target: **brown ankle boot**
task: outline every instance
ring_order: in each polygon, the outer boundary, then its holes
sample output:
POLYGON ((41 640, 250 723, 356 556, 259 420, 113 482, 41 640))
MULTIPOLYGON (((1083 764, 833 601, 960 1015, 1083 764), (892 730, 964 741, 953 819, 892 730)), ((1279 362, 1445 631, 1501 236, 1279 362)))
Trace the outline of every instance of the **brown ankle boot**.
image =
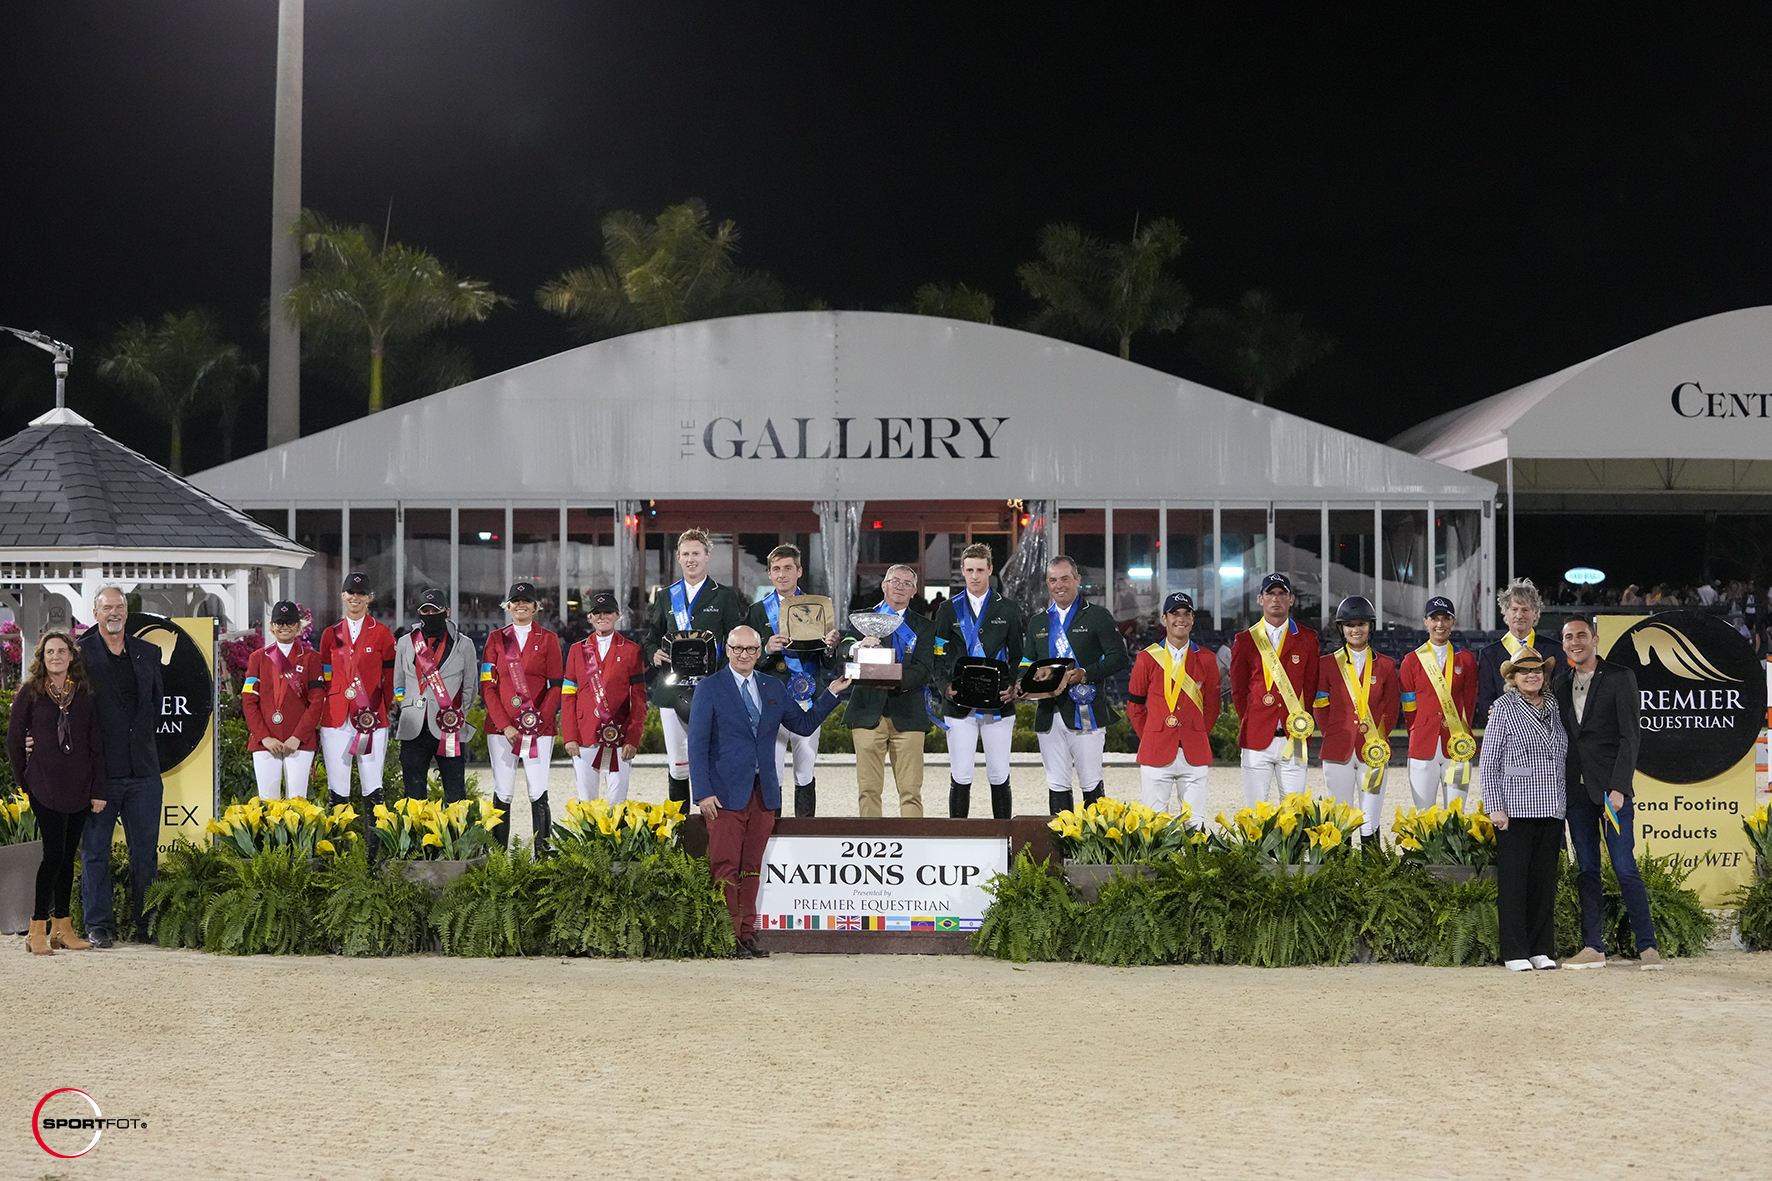
POLYGON ((47 932, 48 924, 45 920, 32 920, 27 938, 26 947, 30 953, 40 955, 53 955, 50 945, 47 932))
POLYGON ((50 920, 50 947, 76 951, 91 949, 92 944, 74 933, 69 916, 50 920))

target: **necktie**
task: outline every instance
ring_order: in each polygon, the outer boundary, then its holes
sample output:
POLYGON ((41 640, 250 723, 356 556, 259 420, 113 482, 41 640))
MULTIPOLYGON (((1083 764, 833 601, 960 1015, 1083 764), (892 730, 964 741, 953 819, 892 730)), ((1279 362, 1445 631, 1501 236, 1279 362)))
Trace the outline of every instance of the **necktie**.
POLYGON ((751 732, 755 736, 760 718, 760 711, 752 696, 749 679, 741 681, 741 696, 746 709, 749 720, 751 732))

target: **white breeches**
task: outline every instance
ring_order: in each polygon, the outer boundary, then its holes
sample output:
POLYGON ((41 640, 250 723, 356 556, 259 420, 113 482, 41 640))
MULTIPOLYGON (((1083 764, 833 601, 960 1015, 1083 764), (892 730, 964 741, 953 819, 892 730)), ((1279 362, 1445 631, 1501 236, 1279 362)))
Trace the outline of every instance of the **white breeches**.
POLYGON ((593 765, 593 758, 598 748, 595 744, 581 747, 581 753, 571 759, 576 781, 576 795, 582 801, 588 802, 599 797, 600 788, 606 784, 607 792, 605 797, 611 805, 625 802, 632 763, 621 759, 619 752, 615 755, 616 770, 600 769, 593 765))
MULTIPOLYGON (((820 735, 816 733, 804 736, 795 734, 783 726, 778 731, 776 746, 777 756, 778 782, 785 787, 789 781, 785 773, 785 765, 791 748, 792 754, 793 783, 798 786, 804 786, 814 781, 820 735)), ((795 705, 789 708, 799 708, 795 705)))
MULTIPOLYGON (((1252 807, 1267 796, 1270 785, 1277 784, 1279 796, 1306 791, 1307 764, 1303 761, 1283 758, 1289 739, 1277 735, 1265 749, 1255 750, 1245 748, 1241 750, 1241 774, 1246 806, 1252 807)), ((1280 803, 1276 797, 1272 802, 1280 803)))
MULTIPOLYGON (((339 727, 322 727, 319 731, 322 758, 327 775, 329 793, 338 796, 349 796, 352 757, 348 754, 349 745, 357 732, 352 726, 339 727)), ((355 760, 362 794, 367 796, 382 790, 383 767, 388 749, 388 729, 383 727, 374 731, 370 741, 360 748, 355 760)))
MULTIPOLYGON (((993 721, 981 723, 975 712, 969 717, 948 719, 947 744, 950 761, 950 777, 954 783, 970 786, 974 781, 976 752, 981 741, 984 749, 988 783, 995 785, 1006 782, 1010 774, 1010 759, 1015 721, 1013 714, 1005 714, 993 721)), ((1063 722, 1055 720, 1055 727, 1063 722)))
POLYGON ((673 707, 660 707, 659 713, 665 750, 668 762, 668 777, 686 781, 689 777, 687 725, 680 719, 673 707))
POLYGON ((303 748, 280 758, 261 748, 252 753, 254 769, 259 797, 266 799, 283 799, 286 790, 287 798, 306 797, 315 753, 312 749, 303 748))
POLYGON ((1050 791, 1070 792, 1073 772, 1082 791, 1090 791, 1103 781, 1103 755, 1105 744, 1105 729, 1095 728, 1085 731, 1074 731, 1067 726, 1062 715, 1054 711, 1050 731, 1037 736, 1050 791))
MULTIPOLYGON (((510 802, 519 757, 510 740, 500 733, 488 733, 487 740, 496 798, 502 802, 510 802)), ((547 793, 552 750, 555 740, 551 735, 535 738, 538 754, 532 757, 526 753, 521 755, 530 801, 537 800, 547 793)), ((526 751, 529 745, 529 739, 519 736, 518 746, 526 751)))
MULTIPOLYGON (((1171 796, 1178 794, 1190 810, 1189 825, 1194 828, 1205 828, 1209 794, 1209 766, 1188 763, 1184 750, 1178 749, 1176 758, 1166 766, 1140 765, 1143 802, 1148 806, 1161 812, 1170 811, 1171 796)), ((1180 810, 1178 806, 1172 814, 1179 815, 1180 810)))
POLYGON ((1366 769, 1365 764, 1355 756, 1344 762, 1323 762, 1323 769, 1328 790, 1336 799, 1362 811, 1364 818, 1361 831, 1364 836, 1379 832, 1381 826, 1385 782, 1383 774, 1377 779, 1377 792, 1367 793, 1361 788, 1366 769))

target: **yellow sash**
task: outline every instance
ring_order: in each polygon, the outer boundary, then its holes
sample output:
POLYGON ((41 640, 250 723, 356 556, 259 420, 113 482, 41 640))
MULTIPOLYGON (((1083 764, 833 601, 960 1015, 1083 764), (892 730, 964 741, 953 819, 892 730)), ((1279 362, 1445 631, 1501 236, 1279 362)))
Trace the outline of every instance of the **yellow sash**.
MULTIPOLYGON (((1288 735, 1288 742, 1283 758, 1304 762, 1307 758, 1307 740, 1315 731, 1314 718, 1302 706, 1293 685, 1280 664, 1281 651, 1277 651, 1267 635, 1264 621, 1258 620, 1248 631, 1262 659, 1265 682, 1269 689, 1278 688, 1287 711, 1286 728, 1288 735)), ((1283 652, 1286 633, 1282 633, 1281 648, 1283 652)))
POLYGON ((1167 645, 1159 642, 1146 649, 1165 670, 1165 700, 1169 711, 1172 715, 1177 707, 1181 693, 1185 692, 1188 697, 1203 714, 1203 700, 1201 687, 1185 670, 1185 655, 1181 662, 1172 664, 1169 657, 1167 645))
MULTIPOLYGON (((1441 668, 1430 641, 1416 650, 1417 657, 1439 700, 1443 718, 1449 735, 1445 751, 1451 761, 1443 776, 1443 782, 1457 787, 1470 783, 1471 761, 1476 755, 1476 743, 1465 723, 1457 713, 1445 672, 1441 668)), ((1456 657, 1456 651, 1449 642, 1447 661, 1454 664, 1456 657)))
POLYGON ((1515 638, 1511 632, 1504 632, 1501 638, 1505 649, 1510 657, 1517 656, 1524 646, 1536 648, 1535 639, 1535 629, 1529 631, 1527 639, 1523 643, 1515 638))
POLYGON ((1375 793, 1381 790, 1385 768, 1391 756, 1391 749, 1386 736, 1372 723, 1369 704, 1375 656, 1369 647, 1363 673, 1357 677, 1345 645, 1335 656, 1351 699, 1355 707, 1357 720, 1367 722, 1371 728, 1358 738, 1359 754, 1367 769, 1362 778, 1362 789, 1368 793, 1375 793))

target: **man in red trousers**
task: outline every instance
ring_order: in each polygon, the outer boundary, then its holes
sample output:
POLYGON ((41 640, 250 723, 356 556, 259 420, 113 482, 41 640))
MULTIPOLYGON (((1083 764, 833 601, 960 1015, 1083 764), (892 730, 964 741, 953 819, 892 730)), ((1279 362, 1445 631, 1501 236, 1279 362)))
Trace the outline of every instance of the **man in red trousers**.
POLYGON ((803 710, 782 681, 754 670, 764 644, 757 630, 743 624, 730 632, 725 643, 730 666, 701 681, 692 700, 687 736, 690 781, 703 794, 697 803, 708 825, 708 851, 712 876, 721 884, 738 943, 736 958, 748 959, 768 954, 754 942, 755 913, 764 853, 781 805, 777 735, 783 725, 794 734, 815 733, 851 682, 838 677, 803 710))

